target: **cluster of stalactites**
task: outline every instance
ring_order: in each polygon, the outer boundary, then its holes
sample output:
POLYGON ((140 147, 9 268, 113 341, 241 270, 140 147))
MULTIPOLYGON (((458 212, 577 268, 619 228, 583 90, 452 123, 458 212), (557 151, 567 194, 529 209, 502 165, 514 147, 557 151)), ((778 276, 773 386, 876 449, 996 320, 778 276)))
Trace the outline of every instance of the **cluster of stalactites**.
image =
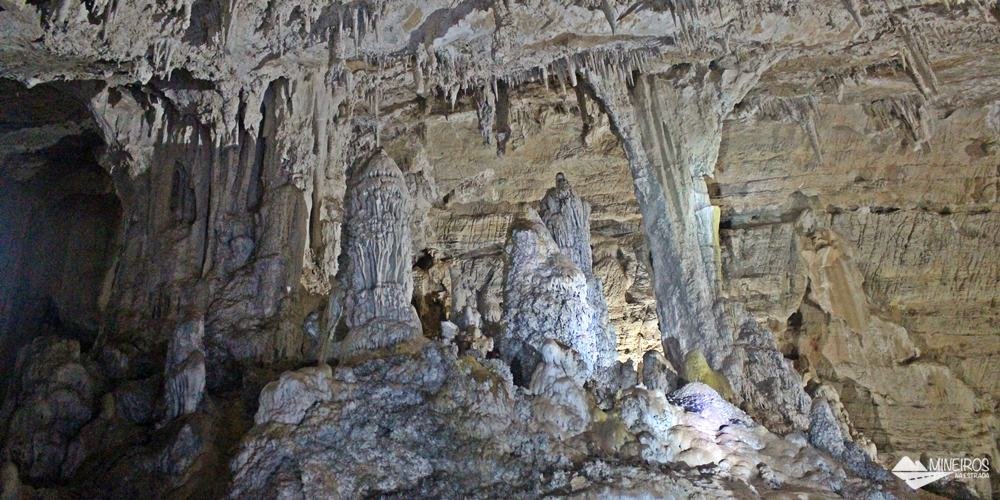
POLYGON ((500 77, 489 60, 478 60, 451 49, 417 49, 411 63, 416 92, 421 96, 436 89, 454 106, 460 94, 470 92, 489 95, 485 100, 494 100, 502 90, 498 88, 499 82, 514 87, 529 83, 540 83, 545 86, 555 85, 565 93, 568 87, 577 87, 578 75, 584 73, 594 73, 605 78, 614 77, 624 81, 630 81, 634 71, 643 71, 651 61, 660 55, 660 48, 648 47, 635 49, 598 49, 554 56, 543 64, 525 69, 504 73, 500 77))
POLYGON ((932 132, 928 112, 925 108, 926 100, 922 95, 913 93, 888 97, 876 100, 864 106, 863 109, 876 129, 890 129, 898 126, 902 128, 917 149, 925 147, 931 139, 932 132))
POLYGON ((774 96, 763 96, 750 102, 751 111, 760 119, 791 122, 797 124, 808 137, 812 148, 818 160, 822 162, 822 154, 817 124, 820 114, 816 97, 810 95, 803 96, 784 97, 774 96))

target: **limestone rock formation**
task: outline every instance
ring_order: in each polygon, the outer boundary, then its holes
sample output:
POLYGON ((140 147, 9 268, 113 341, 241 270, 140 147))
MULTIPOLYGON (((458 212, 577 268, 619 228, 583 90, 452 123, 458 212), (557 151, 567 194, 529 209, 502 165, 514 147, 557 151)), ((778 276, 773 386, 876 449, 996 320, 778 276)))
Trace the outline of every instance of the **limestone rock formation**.
POLYGON ((409 216, 413 207, 401 172, 393 160, 380 150, 370 158, 352 175, 348 193, 345 238, 348 283, 344 311, 348 335, 340 344, 340 352, 346 354, 389 347, 420 335, 420 325, 415 311, 410 304, 413 289, 409 216))
POLYGON ((292 372, 286 372, 276 381, 270 383, 261 390, 257 411, 253 421, 258 425, 270 422, 278 422, 288 424, 296 424, 300 423, 306 411, 317 402, 332 400, 331 387, 331 371, 329 366, 325 364, 317 367, 308 367, 292 372))
POLYGON ((3 414, 5 445, 3 451, 5 461, 14 465, 19 473, 33 480, 58 480, 71 441, 94 414, 95 397, 99 390, 97 382, 84 365, 78 342, 54 337, 39 337, 23 348, 18 355, 15 371, 19 376, 11 380, 7 399, 3 407, 3 414))
POLYGON ((774 432, 785 434, 795 431, 806 431, 809 427, 809 418, 811 401, 805 390, 802 378, 795 370, 790 360, 784 358, 770 332, 762 328, 752 319, 748 319, 740 326, 736 343, 736 353, 743 358, 741 362, 743 369, 742 399, 759 422, 774 432))
MULTIPOLYGON (((591 241, 590 219, 591 209, 589 204, 575 193, 565 175, 561 172, 556 175, 556 186, 548 190, 540 202, 539 214, 560 250, 569 257, 583 273, 587 280, 587 298, 592 311, 591 328, 596 339, 597 358, 595 368, 607 372, 614 361, 615 344, 617 336, 608 318, 608 313, 603 284, 594 274, 591 241)), ((604 384, 611 384, 613 377, 609 374, 605 374, 601 377, 604 384)))
POLYGON ((533 401, 536 418, 551 427, 554 435, 565 438, 580 434, 587 428, 591 419, 591 403, 579 380, 577 373, 579 368, 572 352, 559 345, 555 340, 548 339, 541 346, 541 361, 534 370, 529 387, 529 392, 537 397, 533 401))
POLYGON ((194 412, 204 397, 206 370, 203 344, 204 324, 200 319, 181 324, 175 330, 168 347, 166 362, 164 397, 166 408, 165 416, 168 420, 194 412))
POLYGON ((641 382, 648 390, 658 390, 666 393, 670 393, 680 385, 680 378, 675 369, 666 359, 660 351, 650 350, 642 357, 641 374, 641 382))
POLYGON ((953 497, 996 497, 1000 479, 995 472, 934 482, 915 492, 888 472, 902 457, 1000 457, 1000 286, 1000 147, 1000 4, 995 0, 673 0, 354 0, 348 1, 0 0, 0 491, 3 498, 486 497, 790 497, 903 498, 931 492, 953 497))
POLYGON ((589 277, 593 275, 593 259, 590 241, 590 221, 591 209, 588 203, 574 193, 568 179, 561 172, 556 175, 555 187, 549 189, 541 200, 539 214, 559 248, 589 277))
POLYGON ((497 340, 500 354, 510 364, 516 380, 526 385, 540 360, 542 347, 546 340, 555 340, 570 348, 580 360, 581 367, 574 376, 581 384, 590 379, 598 368, 610 366, 609 358, 612 352, 604 326, 593 322, 599 315, 595 313, 586 276, 568 255, 562 252, 536 213, 529 208, 527 214, 513 225, 505 251, 506 257, 504 287, 504 332, 497 340))

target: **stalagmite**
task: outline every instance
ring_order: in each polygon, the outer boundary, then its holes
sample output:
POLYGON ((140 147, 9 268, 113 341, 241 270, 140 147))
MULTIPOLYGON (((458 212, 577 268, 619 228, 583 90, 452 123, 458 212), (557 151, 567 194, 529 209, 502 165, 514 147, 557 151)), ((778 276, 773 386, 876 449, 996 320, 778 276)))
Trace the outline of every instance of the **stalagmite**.
POLYGON ((204 321, 200 319, 183 323, 175 329, 168 348, 166 363, 164 397, 166 408, 165 419, 169 420, 196 411, 204 396, 206 377, 206 370, 204 348, 204 321))
POLYGON ((345 236, 347 284, 344 313, 349 334, 338 346, 338 354, 346 355, 389 347, 418 337, 421 332, 419 319, 410 301, 413 287, 409 217, 413 206, 401 171, 392 159, 380 150, 362 164, 352 176, 348 190, 345 236))
POLYGON ((583 273, 587 281, 587 297, 593 316, 590 323, 596 343, 595 368, 606 369, 614 363, 616 334, 608 319, 608 312, 602 281, 594 276, 591 243, 590 216, 591 210, 590 205, 576 194, 563 173, 556 175, 556 186, 548 190, 540 203, 540 216, 561 252, 568 256, 583 273))
POLYGON ((545 197, 541 200, 539 214, 559 248, 570 257, 580 270, 589 276, 593 276, 593 261, 590 243, 590 205, 575 194, 569 182, 563 173, 558 173, 555 178, 556 186, 547 191, 545 197))
POLYGON ((546 340, 553 339, 570 348, 581 360, 581 367, 577 374, 580 385, 589 379, 606 358, 603 331, 599 325, 594 325, 595 312, 589 300, 589 289, 585 275, 568 255, 562 252, 534 210, 529 209, 513 224, 505 249, 506 258, 504 284, 503 333, 496 341, 499 353, 510 364, 516 382, 527 384, 536 365, 541 361, 540 350, 546 340))

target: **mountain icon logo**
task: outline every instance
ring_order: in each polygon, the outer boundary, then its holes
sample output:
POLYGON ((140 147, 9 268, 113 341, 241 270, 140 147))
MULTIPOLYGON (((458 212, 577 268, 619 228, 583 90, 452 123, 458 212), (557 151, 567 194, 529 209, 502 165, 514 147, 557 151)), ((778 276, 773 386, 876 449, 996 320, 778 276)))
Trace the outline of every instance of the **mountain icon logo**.
POLYGON ((904 481, 910 487, 915 490, 930 483, 944 478, 952 474, 952 472, 928 471, 921 462, 912 460, 907 456, 903 456, 892 470, 892 473, 904 481))

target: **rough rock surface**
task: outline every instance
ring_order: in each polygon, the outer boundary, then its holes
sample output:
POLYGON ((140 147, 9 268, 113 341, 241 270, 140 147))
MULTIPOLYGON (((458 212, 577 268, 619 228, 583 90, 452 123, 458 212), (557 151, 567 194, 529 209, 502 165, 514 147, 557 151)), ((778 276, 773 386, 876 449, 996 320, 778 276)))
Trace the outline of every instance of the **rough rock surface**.
POLYGON ((751 407, 750 412, 764 425, 772 431, 784 434, 795 431, 806 431, 809 426, 810 399, 805 390, 802 378, 795 370, 790 360, 785 359, 779 350, 771 332, 761 328, 753 319, 748 319, 739 328, 736 341, 736 354, 742 357, 743 375, 742 398, 751 407))
POLYGON ((235 477, 230 496, 305 496, 408 495, 464 496, 569 494, 596 495, 629 492, 719 495, 763 494, 775 488, 787 492, 854 495, 898 491, 898 485, 872 483, 846 473, 837 463, 808 446, 801 434, 783 438, 768 432, 703 384, 690 384, 668 396, 662 392, 637 389, 622 396, 620 410, 601 419, 587 419, 585 412, 597 410, 587 404, 583 390, 568 372, 565 351, 553 342, 546 344, 544 364, 538 368, 530 392, 513 385, 506 367, 494 361, 483 364, 468 356, 457 357, 433 341, 406 345, 403 352, 363 360, 333 369, 331 400, 310 406, 299 425, 273 421, 258 424, 247 434, 233 463, 235 477), (582 468, 573 465, 588 444, 608 446, 605 460, 590 458, 582 468), (657 468, 659 464, 673 464, 668 474, 657 468), (631 465, 640 457, 648 461, 643 465, 631 465), (694 473, 696 466, 713 473, 694 473))
POLYGON ((676 370, 667 360, 661 352, 653 350, 646 353, 642 359, 640 380, 645 387, 650 390, 659 390, 665 393, 671 392, 680 385, 680 378, 676 370))
POLYGON ((310 407, 318 402, 332 399, 330 384, 331 380, 331 371, 328 365, 321 366, 304 368, 297 371, 283 373, 279 379, 266 385, 261 391, 257 411, 254 418, 255 424, 260 425, 269 422, 278 422, 288 424, 299 424, 310 407))
POLYGON ((504 330, 497 340, 499 353, 511 366, 516 380, 523 384, 527 383, 541 359, 541 349, 546 340, 553 339, 570 348, 580 360, 580 369, 573 375, 582 383, 590 379, 598 370, 610 367, 614 360, 614 349, 605 324, 600 323, 601 314, 596 310, 586 275, 569 256, 561 250, 546 227, 533 210, 529 209, 527 214, 512 226, 505 252, 507 258, 504 281, 504 330))
MULTIPOLYGON (((997 231, 1000 121, 1000 7, 995 0, 742 0, 494 0, 212 1, 0 0, 0 342, 2 486, 4 497, 164 497, 392 495, 655 496, 904 495, 883 471, 902 456, 1000 455, 997 231), (659 358, 639 380, 631 363, 657 349, 684 380, 673 380, 659 358), (574 197, 545 193, 557 171, 572 179, 574 197), (520 269, 511 269, 504 243, 516 232, 530 244, 512 246, 520 269), (545 221, 518 222, 525 204, 537 208, 545 221), (502 339, 531 337, 516 354, 502 339)), ((947 494, 997 495, 1000 479, 938 484, 947 494)))
POLYGON ((10 461, 25 477, 35 480, 53 480, 59 477, 71 441, 90 419, 94 411, 95 397, 100 388, 83 363, 77 341, 42 336, 34 340, 19 352, 15 372, 20 375, 11 381, 10 395, 3 407, 5 446, 3 450, 5 461, 10 461))
POLYGON ((203 342, 204 332, 204 323, 200 319, 181 324, 175 330, 168 347, 164 378, 165 382, 164 399, 166 406, 166 419, 171 419, 194 412, 204 397, 206 372, 203 342))

